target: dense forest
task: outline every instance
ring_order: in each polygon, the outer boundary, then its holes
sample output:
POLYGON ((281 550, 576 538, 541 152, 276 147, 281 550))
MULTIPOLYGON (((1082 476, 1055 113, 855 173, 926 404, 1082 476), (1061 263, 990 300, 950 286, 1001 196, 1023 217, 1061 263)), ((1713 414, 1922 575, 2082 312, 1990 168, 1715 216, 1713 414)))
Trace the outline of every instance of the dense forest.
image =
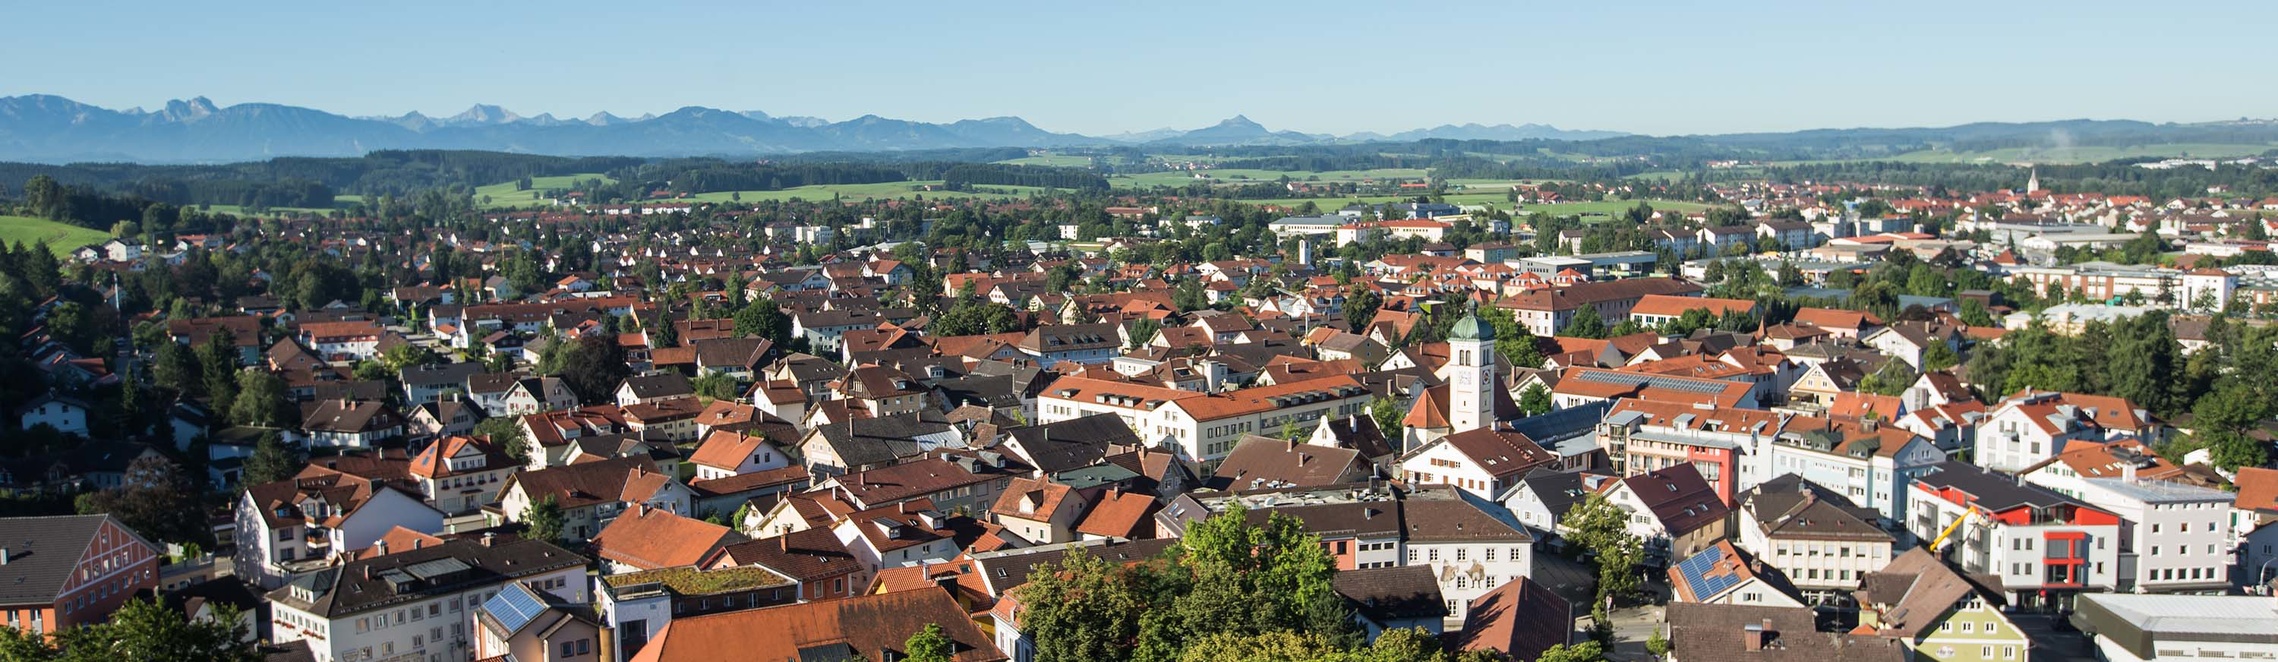
POLYGON ((958 190, 974 185, 1001 185, 1075 189, 1106 190, 1109 186, 1106 178, 1084 169, 998 164, 959 164, 946 169, 941 177, 949 189, 958 190))
MULTIPOLYGON (((2215 190, 2226 190, 2228 196, 2260 198, 2278 194, 2278 171, 2258 165, 2220 164, 2214 167, 2145 168, 2137 165, 2149 159, 2132 159, 2093 164, 2036 166, 2042 188, 2058 193, 2095 192, 2111 195, 2141 195, 2163 202, 2169 199, 2203 197, 2215 190)), ((2022 189, 2031 173, 2025 168, 2003 164, 1927 164, 1881 161, 1797 165, 1760 172, 1736 171, 1710 172, 1711 177, 1731 181, 1768 178, 1782 182, 1828 181, 1915 186, 1957 192, 2022 189)))
POLYGON ((0 162, 0 182, 23 182, 43 174, 65 185, 125 193, 177 205, 213 204, 318 207, 331 206, 333 194, 368 195, 405 195, 431 188, 471 187, 531 177, 603 172, 640 165, 644 159, 617 157, 566 158, 493 152, 424 150, 420 151, 377 151, 360 158, 285 158, 221 165, 144 165, 125 163, 86 163, 63 165, 0 162))

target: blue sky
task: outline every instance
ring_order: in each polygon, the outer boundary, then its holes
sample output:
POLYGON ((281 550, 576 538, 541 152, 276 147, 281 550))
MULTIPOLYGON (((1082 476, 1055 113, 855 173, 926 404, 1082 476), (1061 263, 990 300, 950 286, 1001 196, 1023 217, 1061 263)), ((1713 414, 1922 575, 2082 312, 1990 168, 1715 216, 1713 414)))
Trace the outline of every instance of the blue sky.
POLYGON ((2267 28, 2278 24, 2278 2, 1949 1, 1871 2, 1485 1, 951 2, 587 2, 270 2, 16 2, 0 12, 13 27, 0 43, 0 96, 46 92, 117 109, 203 94, 224 105, 263 100, 350 114, 453 113, 487 102, 527 115, 583 116, 603 110, 629 116, 693 105, 842 120, 869 113, 928 122, 1017 114, 1048 130, 1097 134, 1206 125, 1240 112, 1269 127, 1314 132, 1393 131, 1449 123, 1523 123, 1668 134, 2082 118, 2197 121, 2278 116, 2278 67, 2269 66, 2267 28))

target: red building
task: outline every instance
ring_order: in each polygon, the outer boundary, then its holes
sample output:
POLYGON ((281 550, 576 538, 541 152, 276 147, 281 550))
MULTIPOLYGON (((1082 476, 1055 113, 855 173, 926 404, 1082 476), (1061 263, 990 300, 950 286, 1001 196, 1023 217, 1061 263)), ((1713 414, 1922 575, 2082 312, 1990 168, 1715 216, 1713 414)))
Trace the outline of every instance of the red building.
POLYGON ((107 515, 5 518, 0 523, 0 572, 0 625, 41 633, 50 633, 82 624, 102 622, 128 599, 154 591, 157 586, 160 550, 107 515))

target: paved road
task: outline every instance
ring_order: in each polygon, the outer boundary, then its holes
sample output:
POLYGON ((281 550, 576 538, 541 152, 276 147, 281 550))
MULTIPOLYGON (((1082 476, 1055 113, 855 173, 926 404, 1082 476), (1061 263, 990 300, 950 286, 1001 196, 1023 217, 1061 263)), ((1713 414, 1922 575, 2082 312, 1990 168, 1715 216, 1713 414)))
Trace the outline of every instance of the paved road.
POLYGON ((2031 662, 2087 662, 2095 659, 2086 637, 2070 627, 2059 627, 2055 616, 2040 614, 2009 614, 2010 620, 2032 640, 2031 662))

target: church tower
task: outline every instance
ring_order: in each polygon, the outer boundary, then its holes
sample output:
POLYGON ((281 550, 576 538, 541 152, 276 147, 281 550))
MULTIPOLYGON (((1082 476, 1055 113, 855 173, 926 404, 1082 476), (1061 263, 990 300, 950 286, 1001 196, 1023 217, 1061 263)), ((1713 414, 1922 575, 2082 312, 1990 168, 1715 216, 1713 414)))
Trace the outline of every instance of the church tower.
POLYGON ((1493 389, 1500 388, 1495 371, 1493 329, 1473 312, 1469 312, 1451 328, 1449 336, 1451 355, 1449 419, 1452 434, 1494 426, 1493 389))
POLYGON ((2029 170, 2029 178, 2026 187, 2025 192, 2029 194, 2040 191, 2040 186, 2037 175, 2037 167, 2029 170))

